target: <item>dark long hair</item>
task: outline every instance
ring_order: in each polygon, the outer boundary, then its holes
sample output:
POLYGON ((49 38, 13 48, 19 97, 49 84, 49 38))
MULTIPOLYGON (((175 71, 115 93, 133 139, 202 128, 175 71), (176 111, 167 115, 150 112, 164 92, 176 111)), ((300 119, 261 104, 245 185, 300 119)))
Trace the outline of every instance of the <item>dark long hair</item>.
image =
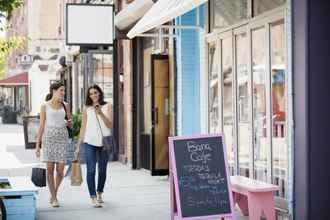
POLYGON ((104 100, 104 94, 102 90, 98 85, 94 84, 95 85, 90 86, 87 91, 86 95, 86 99, 85 104, 87 106, 92 106, 93 104, 93 102, 91 98, 90 97, 90 90, 93 89, 97 90, 99 93, 99 104, 102 105, 106 104, 106 102, 104 100))
POLYGON ((54 82, 56 83, 52 83, 50 86, 49 91, 49 95, 48 93, 45 100, 48 101, 52 99, 53 95, 53 91, 55 90, 55 91, 59 89, 60 87, 64 87, 64 84, 61 82, 54 82))

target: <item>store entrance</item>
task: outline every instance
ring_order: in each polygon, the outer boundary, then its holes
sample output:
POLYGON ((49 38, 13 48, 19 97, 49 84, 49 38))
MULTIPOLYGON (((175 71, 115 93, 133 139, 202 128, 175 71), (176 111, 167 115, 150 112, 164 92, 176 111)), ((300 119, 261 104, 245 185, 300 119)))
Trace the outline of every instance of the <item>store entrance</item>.
POLYGON ((168 175, 168 165, 169 161, 168 156, 168 147, 169 125, 169 61, 167 55, 152 55, 151 60, 152 87, 152 134, 151 157, 151 175, 168 175))

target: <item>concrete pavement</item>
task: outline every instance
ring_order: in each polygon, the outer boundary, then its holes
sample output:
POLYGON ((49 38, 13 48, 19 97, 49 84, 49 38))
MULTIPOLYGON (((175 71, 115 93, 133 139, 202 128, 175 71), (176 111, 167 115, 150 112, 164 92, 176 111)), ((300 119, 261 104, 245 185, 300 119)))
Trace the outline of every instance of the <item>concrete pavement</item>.
MULTIPOLYGON (((97 209, 92 207, 89 200, 88 192, 85 180, 85 167, 83 164, 84 182, 80 187, 70 185, 70 178, 65 178, 59 192, 59 196, 60 208, 52 208, 49 203, 49 195, 47 187, 40 189, 37 200, 38 220, 70 220, 75 219, 80 220, 95 219, 132 220, 130 219, 143 220, 166 220, 170 219, 170 212, 169 183, 166 177, 151 177, 148 171, 140 170, 132 170, 130 167, 117 162, 109 163, 108 176, 104 196, 105 203, 103 208, 97 209)), ((0 124, 0 176, 26 176, 30 177, 32 167, 39 163, 35 157, 33 150, 25 150, 24 145, 23 126, 13 125, 4 125, 0 124)), ((236 219, 244 219, 240 217, 236 219)))

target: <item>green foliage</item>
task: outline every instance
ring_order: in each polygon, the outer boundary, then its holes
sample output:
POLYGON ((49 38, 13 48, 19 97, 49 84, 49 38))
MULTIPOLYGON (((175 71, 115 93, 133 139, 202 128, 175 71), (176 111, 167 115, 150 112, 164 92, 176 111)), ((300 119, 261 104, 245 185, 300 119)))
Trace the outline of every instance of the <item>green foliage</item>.
POLYGON ((0 17, 6 17, 8 20, 11 17, 12 13, 15 9, 20 7, 24 4, 24 0, 0 0, 0 17))
MULTIPOLYGON (((11 50, 16 49, 18 49, 22 47, 25 40, 23 37, 15 36, 8 39, 0 39, 0 59, 2 59, 9 54, 11 50)), ((0 18, 6 18, 8 20, 11 16, 14 10, 20 7, 24 4, 24 0, 0 0, 0 18)), ((5 29, 3 24, 1 24, 1 19, 0 20, 0 31, 5 31, 5 29)))
POLYGON ((8 55, 13 49, 20 49, 23 47, 25 40, 25 38, 23 37, 15 36, 8 39, 0 39, 0 59, 2 59, 8 55))
POLYGON ((5 67, 6 63, 5 59, 1 58, 0 59, 0 80, 4 78, 5 76, 5 67))
POLYGON ((82 114, 78 112, 78 113, 73 114, 72 117, 72 131, 73 137, 74 139, 78 139, 79 134, 82 120, 82 114))

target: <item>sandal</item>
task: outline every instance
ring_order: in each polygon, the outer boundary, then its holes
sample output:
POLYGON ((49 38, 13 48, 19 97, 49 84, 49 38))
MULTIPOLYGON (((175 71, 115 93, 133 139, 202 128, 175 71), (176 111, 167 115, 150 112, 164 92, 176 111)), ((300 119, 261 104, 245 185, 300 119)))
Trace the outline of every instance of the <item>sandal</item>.
POLYGON ((91 199, 93 207, 96 208, 102 208, 102 206, 96 198, 93 198, 91 199))
POLYGON ((104 203, 104 201, 102 197, 102 193, 97 193, 97 201, 100 203, 104 203))
POLYGON ((60 207, 60 206, 57 200, 53 200, 52 204, 51 202, 52 206, 52 207, 56 208, 60 207))

